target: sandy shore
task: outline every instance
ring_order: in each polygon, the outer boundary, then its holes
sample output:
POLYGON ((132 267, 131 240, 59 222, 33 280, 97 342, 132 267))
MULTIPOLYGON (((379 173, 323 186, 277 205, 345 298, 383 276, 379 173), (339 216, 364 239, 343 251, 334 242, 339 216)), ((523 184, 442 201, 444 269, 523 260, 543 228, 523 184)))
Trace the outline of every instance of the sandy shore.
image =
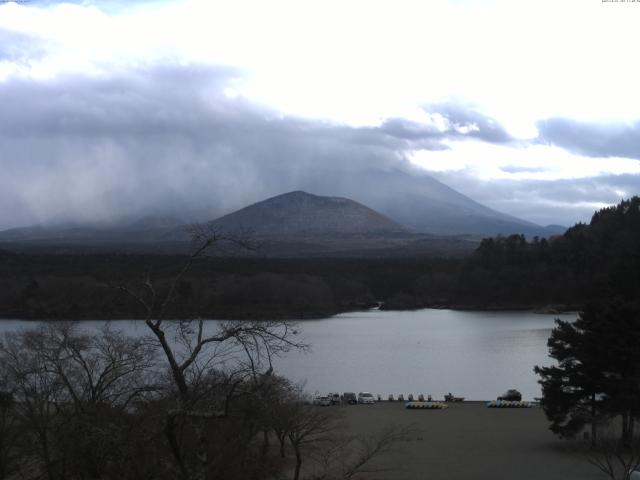
POLYGON ((573 452, 571 443, 557 439, 548 429, 548 423, 542 410, 538 406, 527 409, 504 409, 486 408, 485 402, 467 402, 455 404, 444 410, 407 410, 402 403, 382 402, 374 405, 327 407, 338 409, 343 413, 347 428, 350 432, 365 435, 371 435, 389 425, 414 428, 415 432, 389 452, 378 458, 375 465, 392 471, 369 474, 368 479, 395 479, 463 480, 474 479, 568 480, 573 479, 596 480, 606 478, 594 467, 588 464, 584 456, 573 452))

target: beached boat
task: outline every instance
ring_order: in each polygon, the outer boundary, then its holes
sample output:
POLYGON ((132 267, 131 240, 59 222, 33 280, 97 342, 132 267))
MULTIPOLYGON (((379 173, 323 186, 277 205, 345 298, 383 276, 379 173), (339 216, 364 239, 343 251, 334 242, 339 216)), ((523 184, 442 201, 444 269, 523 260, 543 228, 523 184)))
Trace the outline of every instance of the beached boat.
POLYGON ((444 396, 446 402, 463 402, 465 399, 465 397, 456 397, 449 393, 450 394, 448 394, 444 396))
POLYGON ((405 403, 405 409, 448 409, 448 404, 441 402, 426 402, 414 401, 410 401, 405 403))

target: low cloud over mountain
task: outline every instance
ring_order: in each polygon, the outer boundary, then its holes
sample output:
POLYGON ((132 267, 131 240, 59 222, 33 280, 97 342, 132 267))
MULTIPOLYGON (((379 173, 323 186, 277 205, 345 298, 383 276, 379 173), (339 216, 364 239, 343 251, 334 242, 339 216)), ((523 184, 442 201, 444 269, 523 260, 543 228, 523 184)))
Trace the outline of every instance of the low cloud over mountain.
POLYGON ((380 193, 370 191, 384 186, 384 176, 389 176, 389 184, 402 192, 402 184, 394 180, 394 175, 424 177, 406 158, 405 151, 416 148, 437 150, 444 148, 443 139, 465 135, 459 131, 466 126, 475 135, 479 118, 463 119, 440 115, 430 131, 409 135, 411 125, 390 120, 377 127, 355 127, 283 116, 224 94, 225 85, 232 81, 236 72, 228 69, 174 67, 138 70, 109 77, 70 76, 46 81, 15 79, 0 84, 0 150, 4 174, 0 179, 0 202, 11 207, 0 210, 0 227, 44 221, 110 220, 125 214, 187 213, 202 218, 212 218, 257 200, 289 190, 306 189, 322 194, 346 194, 355 199, 367 199, 380 193), (367 183, 366 178, 377 177, 375 184, 367 183))
MULTIPOLYGON (((213 218, 255 201, 290 190, 303 189, 320 194, 345 195, 385 212, 386 202, 397 193, 420 188, 420 178, 428 178, 407 159, 407 152, 417 149, 436 151, 449 148, 445 142, 467 136, 498 142, 510 141, 506 133, 492 120, 445 105, 430 116, 433 123, 421 125, 398 119, 385 121, 378 127, 352 127, 333 123, 282 116, 223 93, 237 72, 225 68, 145 68, 108 77, 71 76, 44 81, 17 78, 0 83, 0 151, 3 173, 0 179, 0 228, 47 221, 88 220, 112 220, 128 214, 187 214, 196 219, 213 218)), ((464 180, 464 174, 452 179, 440 174, 441 179, 478 200, 505 211, 537 220, 516 204, 505 203, 505 199, 526 195, 529 210, 545 209, 545 197, 559 187, 555 182, 504 182, 498 186, 501 195, 464 180)), ((603 184, 602 201, 612 201, 610 192, 619 182, 637 185, 636 177, 619 178, 610 176, 581 182, 603 184)), ((424 181, 422 194, 429 194, 429 180, 424 181)))
POLYGON ((284 1, 251 3, 186 0, 73 0, 66 2, 35 0, 26 2, 0 2, 0 229, 45 222, 107 221, 144 215, 175 215, 187 219, 210 219, 282 192, 302 189, 316 194, 347 196, 388 214, 415 201, 407 198, 432 198, 445 191, 434 183, 434 178, 485 206, 541 224, 587 221, 592 211, 640 191, 639 100, 630 88, 610 87, 612 79, 624 79, 624 85, 636 85, 640 72, 633 58, 637 20, 613 5, 572 0, 559 5, 555 2, 437 2, 369 3, 366 9, 339 1, 312 5, 284 1), (617 21, 603 21, 605 10, 617 21), (545 24, 545 38, 540 38, 539 24, 545 24), (580 10, 581 22, 575 23, 576 8, 580 10), (565 42, 570 24, 572 42, 565 42))

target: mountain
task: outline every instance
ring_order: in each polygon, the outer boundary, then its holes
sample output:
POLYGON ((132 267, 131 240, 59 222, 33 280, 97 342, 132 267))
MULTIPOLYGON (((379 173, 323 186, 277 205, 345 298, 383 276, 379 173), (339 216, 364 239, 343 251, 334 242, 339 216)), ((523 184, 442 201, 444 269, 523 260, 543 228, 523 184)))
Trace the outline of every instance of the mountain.
POLYGON ((465 239, 438 238, 413 231, 368 207, 350 199, 342 197, 314 195, 303 191, 294 191, 266 199, 219 218, 208 224, 217 231, 246 235, 259 241, 261 253, 270 256, 286 257, 317 256, 369 256, 381 257, 423 255, 446 256, 460 256, 471 252, 478 242, 465 239))
POLYGON ((545 227, 489 208, 475 201, 426 174, 397 171, 388 172, 369 172, 359 175, 357 180, 359 188, 353 192, 353 179, 336 179, 330 195, 345 195, 372 208, 399 223, 416 231, 440 235, 453 235, 468 234, 481 236, 518 234, 546 236, 564 233, 566 228, 557 226, 545 227))
MULTIPOLYGON (((298 190, 268 198, 207 222, 215 229, 226 232, 250 232, 253 237, 261 240, 261 252, 266 255, 283 256, 314 256, 371 255, 378 256, 463 255, 473 250, 483 236, 519 234, 546 237, 563 233, 565 229, 559 226, 544 227, 488 208, 428 176, 398 171, 360 174, 357 179, 358 187, 352 200, 348 189, 353 186, 354 178, 336 178, 329 196, 317 195, 298 190)), ((172 217, 146 217, 139 219, 106 224, 73 224, 17 228, 0 232, 0 240, 5 248, 46 248, 56 246, 56 251, 112 251, 169 253, 190 251, 189 237, 184 220, 172 217)))
POLYGON ((5 242, 64 243, 107 242, 143 243, 159 241, 166 235, 183 225, 181 221, 174 217, 164 217, 148 216, 131 221, 126 221, 111 223, 69 223, 54 225, 40 225, 10 229, 0 232, 0 241, 5 242))
MULTIPOLYGON (((258 242, 259 249, 255 254, 223 242, 222 246, 229 254, 244 255, 250 254, 281 257, 325 256, 330 257, 353 256, 381 257, 414 256, 461 256, 470 253, 478 244, 479 238, 435 236, 413 231, 368 207, 347 198, 315 195, 301 191, 294 191, 261 201, 206 223, 216 231, 228 234, 237 234, 247 240, 258 242)), ((16 250, 64 253, 116 251, 131 253, 188 253, 191 247, 187 226, 172 218, 147 217, 134 222, 83 227, 76 225, 27 227, 0 232, 0 241, 4 247, 16 250)))
POLYGON ((385 216, 357 202, 346 198, 315 195, 300 191, 295 191, 273 197, 246 207, 217 219, 210 224, 221 231, 237 231, 250 230, 254 236, 284 239, 298 238, 360 236, 369 237, 408 234, 409 230, 385 216))

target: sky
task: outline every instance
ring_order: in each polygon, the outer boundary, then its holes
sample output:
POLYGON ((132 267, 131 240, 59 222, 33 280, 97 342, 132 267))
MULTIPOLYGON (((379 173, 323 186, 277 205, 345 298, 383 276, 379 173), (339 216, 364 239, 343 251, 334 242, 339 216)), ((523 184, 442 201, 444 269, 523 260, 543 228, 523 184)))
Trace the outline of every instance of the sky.
POLYGON ((591 0, 421 0, 367 1, 243 0, 84 1, 66 2, 27 0, 19 2, 0 1, 0 229, 45 222, 110 220, 143 214, 172 215, 205 220, 276 194, 303 188, 331 195, 337 182, 348 182, 355 200, 370 186, 357 180, 369 174, 431 176, 488 207, 543 225, 588 222, 594 211, 640 193, 640 66, 637 55, 640 2, 591 0))

